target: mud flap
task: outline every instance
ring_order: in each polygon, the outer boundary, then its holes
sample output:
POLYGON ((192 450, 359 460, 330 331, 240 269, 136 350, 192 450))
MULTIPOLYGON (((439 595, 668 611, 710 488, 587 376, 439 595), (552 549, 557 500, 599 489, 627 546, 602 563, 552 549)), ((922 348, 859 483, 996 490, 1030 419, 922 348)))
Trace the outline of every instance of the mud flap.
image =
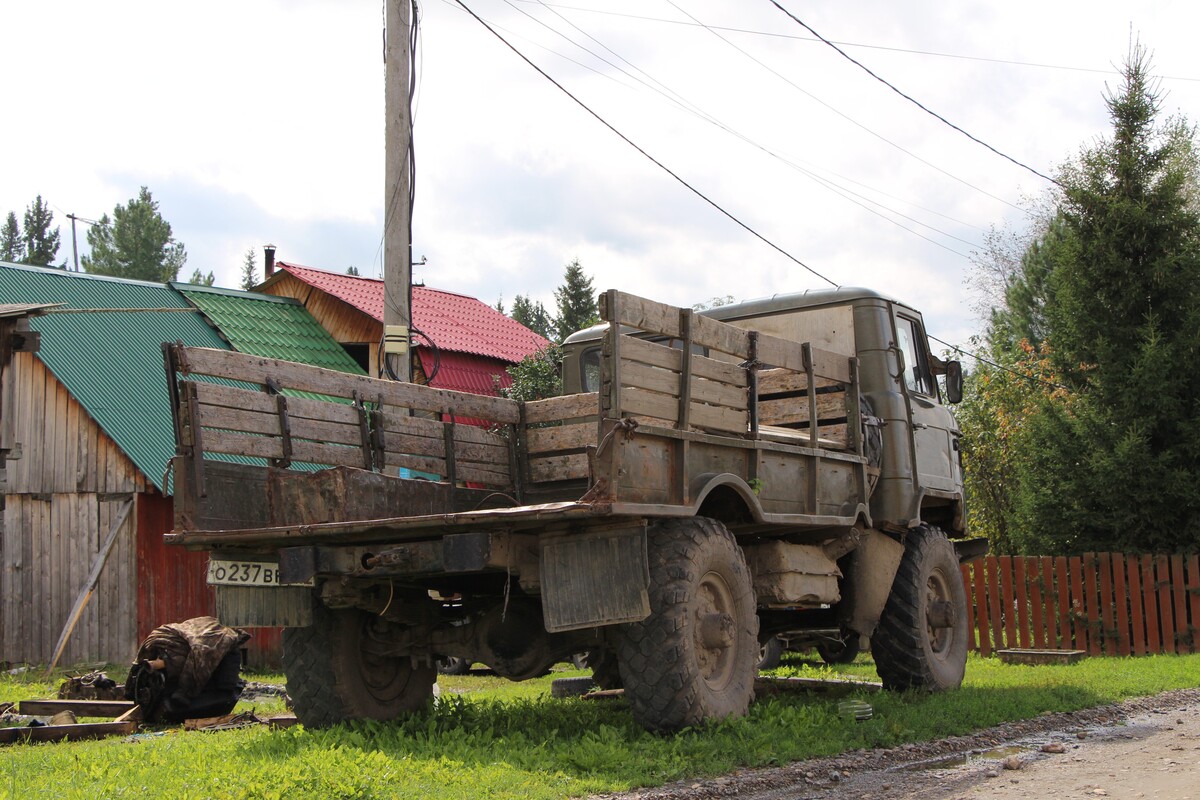
POLYGON ((551 633, 612 624, 641 621, 649 615, 649 573, 645 523, 636 526, 542 535, 540 543, 542 600, 545 629, 551 633))
POLYGON ((853 553, 845 587, 847 596, 843 603, 844 624, 847 628, 864 636, 871 636, 878 625, 880 617, 887 602, 898 569, 904 554, 904 545, 878 530, 866 530, 863 535, 859 545, 853 553))

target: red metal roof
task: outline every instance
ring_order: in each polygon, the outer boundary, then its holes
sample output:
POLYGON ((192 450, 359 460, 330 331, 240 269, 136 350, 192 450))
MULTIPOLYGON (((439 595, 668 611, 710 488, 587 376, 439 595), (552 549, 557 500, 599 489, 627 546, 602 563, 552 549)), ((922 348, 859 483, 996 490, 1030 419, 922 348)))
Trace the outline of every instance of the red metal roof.
MULTIPOLYGON (((497 387, 506 388, 511 385, 511 379, 505 369, 509 362, 442 350, 437 367, 437 373, 429 385, 439 388, 492 396, 498 395, 497 387)), ((433 371, 435 358, 432 351, 426 348, 418 348, 417 352, 424 370, 427 375, 433 371)))
MULTIPOLYGON (((549 341, 493 308, 473 297, 422 286, 412 288, 413 325, 442 350, 479 355, 514 363, 548 346, 549 341)), ((330 272, 279 261, 276 266, 301 281, 338 298, 382 322, 384 309, 384 285, 382 280, 330 272)), ((423 344, 421 337, 416 338, 417 345, 423 344)), ((487 393, 494 393, 489 382, 487 393)))

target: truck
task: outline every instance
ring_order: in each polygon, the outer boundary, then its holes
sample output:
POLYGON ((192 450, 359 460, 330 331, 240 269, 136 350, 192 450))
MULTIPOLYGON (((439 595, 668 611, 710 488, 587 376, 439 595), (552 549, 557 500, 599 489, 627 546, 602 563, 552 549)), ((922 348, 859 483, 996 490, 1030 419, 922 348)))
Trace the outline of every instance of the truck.
POLYGON ((601 326, 574 335, 564 344, 564 395, 532 401, 480 396, 341 373, 234 352, 163 344, 178 448, 172 460, 176 522, 167 542, 207 552, 219 619, 231 626, 283 626, 283 665, 296 714, 309 727, 362 718, 385 720, 423 708, 432 697, 439 658, 480 662, 513 681, 544 675, 555 662, 585 651, 598 686, 623 690, 634 718, 648 730, 665 733, 748 712, 761 646, 779 633, 857 652, 868 645, 886 689, 944 690, 961 685, 968 646, 967 603, 958 564, 982 551, 965 533, 959 431, 946 405, 961 398, 961 368, 932 354, 919 311, 871 290, 841 288, 786 295, 696 313, 612 289, 600 295, 601 326))

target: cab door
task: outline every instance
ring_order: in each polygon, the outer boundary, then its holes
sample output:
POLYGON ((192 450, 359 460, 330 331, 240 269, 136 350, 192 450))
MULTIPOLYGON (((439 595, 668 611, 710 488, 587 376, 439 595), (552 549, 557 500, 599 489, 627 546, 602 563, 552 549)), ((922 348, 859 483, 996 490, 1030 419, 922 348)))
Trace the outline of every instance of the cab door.
POLYGON ((915 456, 915 464, 919 485, 923 489, 943 493, 958 494, 961 490, 961 472, 958 449, 959 430, 951 412, 940 403, 937 384, 930 367, 927 341, 920 318, 898 309, 895 318, 897 348, 902 352, 904 372, 903 382, 910 410, 915 456))

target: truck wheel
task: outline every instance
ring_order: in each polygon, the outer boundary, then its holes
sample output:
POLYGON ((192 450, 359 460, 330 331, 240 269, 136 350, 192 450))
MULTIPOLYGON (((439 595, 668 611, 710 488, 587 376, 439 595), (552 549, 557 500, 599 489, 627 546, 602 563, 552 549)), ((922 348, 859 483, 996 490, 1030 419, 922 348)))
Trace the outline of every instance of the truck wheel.
POLYGON ((760 646, 759 658, 757 666, 758 670, 768 670, 773 669, 779 666, 781 662, 783 651, 783 645, 781 641, 777 636, 773 636, 760 646))
POLYGON ((409 657, 393 657, 371 652, 370 627, 377 622, 372 615, 356 610, 331 610, 318 604, 314 609, 312 626, 300 628, 286 628, 283 632, 283 661, 289 695, 293 700, 296 716, 306 727, 323 727, 354 719, 390 720, 404 713, 422 709, 431 697, 437 670, 433 666, 415 667, 409 657))
POLYGON ((439 674, 454 675, 465 675, 469 673, 471 668, 472 663, 469 659, 457 657, 450 656, 436 659, 436 669, 439 674))
POLYGON ((956 552, 944 533, 936 527, 923 526, 910 532, 904 554, 878 627, 871 640, 872 650, 879 675, 885 688, 893 690, 915 689, 935 691, 959 687, 964 677, 967 648, 966 598, 956 552))
POLYGON ((671 732, 712 719, 745 715, 753 695, 753 684, 759 655, 758 618, 750 574, 739 546, 724 525, 710 518, 670 520, 651 527, 648 532, 650 616, 641 622, 622 626, 618 641, 617 656, 626 696, 635 719, 652 732, 671 732))

